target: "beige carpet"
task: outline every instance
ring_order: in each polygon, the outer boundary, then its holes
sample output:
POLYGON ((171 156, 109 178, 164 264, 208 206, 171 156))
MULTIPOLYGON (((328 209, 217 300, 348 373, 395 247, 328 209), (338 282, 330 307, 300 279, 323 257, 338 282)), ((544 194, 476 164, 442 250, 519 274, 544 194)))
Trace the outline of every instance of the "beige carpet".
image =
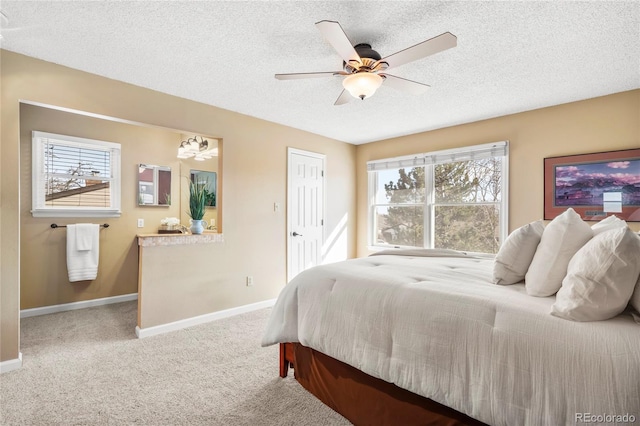
POLYGON ((261 348, 259 344, 270 310, 261 310, 175 332, 138 340, 135 335, 137 301, 24 319, 21 322, 21 350, 23 354, 23 368, 0 375, 0 425, 325 425, 350 425, 348 421, 321 403, 305 390, 291 377, 282 380, 278 376, 278 347, 261 348))

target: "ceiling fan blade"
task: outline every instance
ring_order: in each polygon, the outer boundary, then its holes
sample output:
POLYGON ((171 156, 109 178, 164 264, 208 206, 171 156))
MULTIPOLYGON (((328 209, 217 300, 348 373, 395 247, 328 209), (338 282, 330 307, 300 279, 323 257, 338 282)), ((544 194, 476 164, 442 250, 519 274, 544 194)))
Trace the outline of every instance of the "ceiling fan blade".
POLYGON ((457 44, 457 37, 449 32, 447 32, 440 35, 388 56, 383 58, 376 62, 376 64, 384 62, 388 64, 388 68, 396 67, 440 52, 456 46, 457 44))
POLYGON ((383 85, 385 85, 401 91, 416 95, 424 94, 431 86, 425 84, 387 74, 378 74, 385 78, 383 85))
POLYGON ((361 59, 347 36, 338 22, 325 20, 315 23, 316 27, 320 30, 324 37, 332 46, 346 63, 354 60, 361 64, 361 59))
POLYGON ((351 95, 347 90, 343 90, 337 99, 334 104, 336 106, 345 104, 351 101, 351 99, 354 99, 351 95))
POLYGON ((328 77, 336 75, 347 75, 347 73, 342 71, 334 71, 332 72, 323 72, 301 73, 275 74, 275 78, 281 80, 303 79, 308 78, 315 78, 328 77))

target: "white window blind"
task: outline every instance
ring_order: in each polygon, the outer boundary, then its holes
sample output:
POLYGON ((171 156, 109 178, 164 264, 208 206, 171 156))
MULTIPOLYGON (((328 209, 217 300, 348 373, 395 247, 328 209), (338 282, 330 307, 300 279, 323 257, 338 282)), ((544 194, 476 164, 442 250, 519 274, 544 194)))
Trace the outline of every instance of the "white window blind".
POLYGON ((120 215, 120 144, 114 143, 34 131, 32 142, 33 177, 32 188, 32 214, 37 217, 112 217, 120 215))
POLYGON ((415 167, 433 164, 439 164, 462 161, 482 159, 507 155, 508 145, 506 141, 497 142, 453 149, 437 151, 429 153, 423 153, 409 156, 397 157, 381 160, 375 160, 367 162, 367 171, 385 170, 409 167, 415 167))

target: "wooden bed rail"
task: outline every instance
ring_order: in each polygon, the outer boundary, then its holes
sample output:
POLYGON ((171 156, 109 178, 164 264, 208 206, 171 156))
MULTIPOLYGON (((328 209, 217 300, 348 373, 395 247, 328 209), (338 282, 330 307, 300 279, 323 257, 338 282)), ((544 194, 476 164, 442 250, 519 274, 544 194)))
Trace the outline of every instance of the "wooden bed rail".
POLYGON ((355 425, 400 426, 488 426, 481 422, 434 401, 398 387, 394 384, 371 376, 351 366, 298 343, 282 343, 280 347, 280 376, 286 378, 289 366, 295 365, 295 379, 304 388, 325 404, 355 425))

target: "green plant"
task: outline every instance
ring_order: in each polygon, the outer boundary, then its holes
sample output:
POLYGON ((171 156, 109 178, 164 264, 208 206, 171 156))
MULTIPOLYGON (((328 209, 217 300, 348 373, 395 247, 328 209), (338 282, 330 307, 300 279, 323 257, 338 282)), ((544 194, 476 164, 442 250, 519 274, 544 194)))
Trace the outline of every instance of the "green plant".
POLYGON ((204 217, 207 198, 207 189, 206 191, 207 182, 205 181, 193 182, 195 181, 190 181, 189 192, 190 196, 189 205, 189 215, 192 220, 200 220, 204 217))
POLYGON ((211 206, 215 207, 216 203, 216 194, 206 189, 205 188, 206 194, 206 206, 211 206))

